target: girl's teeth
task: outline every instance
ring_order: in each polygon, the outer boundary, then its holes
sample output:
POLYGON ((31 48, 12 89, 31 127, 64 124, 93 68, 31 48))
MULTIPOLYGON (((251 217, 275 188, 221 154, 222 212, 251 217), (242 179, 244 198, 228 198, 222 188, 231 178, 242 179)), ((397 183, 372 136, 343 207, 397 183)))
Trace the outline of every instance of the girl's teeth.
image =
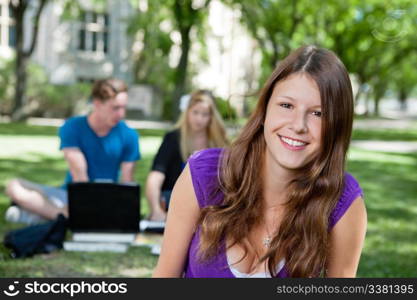
POLYGON ((307 144, 302 142, 292 140, 287 138, 282 137, 282 140, 286 143, 292 146, 303 146, 307 144))

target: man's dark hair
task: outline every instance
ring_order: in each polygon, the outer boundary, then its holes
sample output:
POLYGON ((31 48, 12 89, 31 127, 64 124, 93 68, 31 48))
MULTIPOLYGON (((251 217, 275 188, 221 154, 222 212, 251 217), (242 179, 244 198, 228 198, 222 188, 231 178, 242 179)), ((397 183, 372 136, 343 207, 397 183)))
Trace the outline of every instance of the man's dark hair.
POLYGON ((117 96, 117 94, 124 92, 127 92, 128 89, 127 86, 122 80, 113 78, 108 78, 110 79, 103 79, 95 81, 94 86, 93 84, 92 92, 91 96, 93 100, 98 100, 102 102, 105 102, 117 96))

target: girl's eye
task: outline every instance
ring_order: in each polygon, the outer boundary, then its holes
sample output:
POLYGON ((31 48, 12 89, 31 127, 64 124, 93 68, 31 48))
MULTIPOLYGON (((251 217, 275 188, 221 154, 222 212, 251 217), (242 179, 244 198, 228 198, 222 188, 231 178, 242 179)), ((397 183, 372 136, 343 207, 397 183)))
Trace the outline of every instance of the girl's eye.
POLYGON ((293 107, 292 104, 286 103, 281 103, 280 105, 281 107, 289 109, 293 107))
POLYGON ((322 115, 321 111, 313 111, 312 113, 314 116, 321 117, 322 115))

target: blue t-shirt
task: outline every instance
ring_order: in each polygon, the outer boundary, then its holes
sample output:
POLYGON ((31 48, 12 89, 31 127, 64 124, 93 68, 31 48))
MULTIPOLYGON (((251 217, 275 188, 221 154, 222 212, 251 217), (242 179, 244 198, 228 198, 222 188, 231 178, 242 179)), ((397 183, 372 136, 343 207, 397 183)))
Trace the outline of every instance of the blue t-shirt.
MULTIPOLYGON (((89 125, 87 120, 87 116, 76 116, 68 119, 65 123, 59 130, 59 135, 61 140, 60 149, 72 147, 79 148, 84 155, 87 162, 87 172, 90 181, 101 180, 107 180, 118 181, 121 162, 130 162, 140 160, 139 141, 139 136, 137 132, 126 125, 125 121, 121 121, 115 126, 114 126, 106 136, 100 137, 95 133, 89 125)), ((72 176, 68 170, 65 182, 65 184, 72 182, 72 176)))

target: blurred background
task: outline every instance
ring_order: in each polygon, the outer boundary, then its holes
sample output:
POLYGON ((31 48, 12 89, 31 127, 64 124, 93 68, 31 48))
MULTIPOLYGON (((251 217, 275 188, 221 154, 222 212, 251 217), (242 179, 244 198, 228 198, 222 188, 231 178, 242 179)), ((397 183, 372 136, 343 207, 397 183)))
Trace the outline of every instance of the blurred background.
MULTIPOLYGON (((413 0, 336 0, 322 1, 300 0, 82 0, 0 0, 0 237, 20 225, 5 223, 3 215, 10 203, 4 194, 4 182, 17 176, 45 184, 58 185, 62 183, 66 167, 62 154, 58 150, 57 128, 67 117, 88 112, 90 87, 94 80, 113 76, 125 80, 130 85, 127 121, 140 132, 143 158, 137 169, 137 181, 143 185, 162 136, 178 117, 181 97, 198 88, 210 89, 216 95, 218 107, 226 121, 231 137, 236 134, 256 104, 257 93, 277 63, 291 51, 302 45, 313 44, 331 49, 341 58, 350 73, 355 97, 355 119, 352 146, 349 152, 348 170, 358 179, 364 189, 369 221, 367 238, 358 273, 359 277, 417 277, 417 41, 415 34, 417 27, 417 3, 413 0)), ((61 252, 20 261, 9 260, 6 249, 0 250, 0 277, 36 276, 110 276, 149 277, 157 259, 147 248, 135 247, 122 256, 115 254, 66 253, 61 252)), ((147 213, 146 201, 142 198, 143 214, 147 213)))

